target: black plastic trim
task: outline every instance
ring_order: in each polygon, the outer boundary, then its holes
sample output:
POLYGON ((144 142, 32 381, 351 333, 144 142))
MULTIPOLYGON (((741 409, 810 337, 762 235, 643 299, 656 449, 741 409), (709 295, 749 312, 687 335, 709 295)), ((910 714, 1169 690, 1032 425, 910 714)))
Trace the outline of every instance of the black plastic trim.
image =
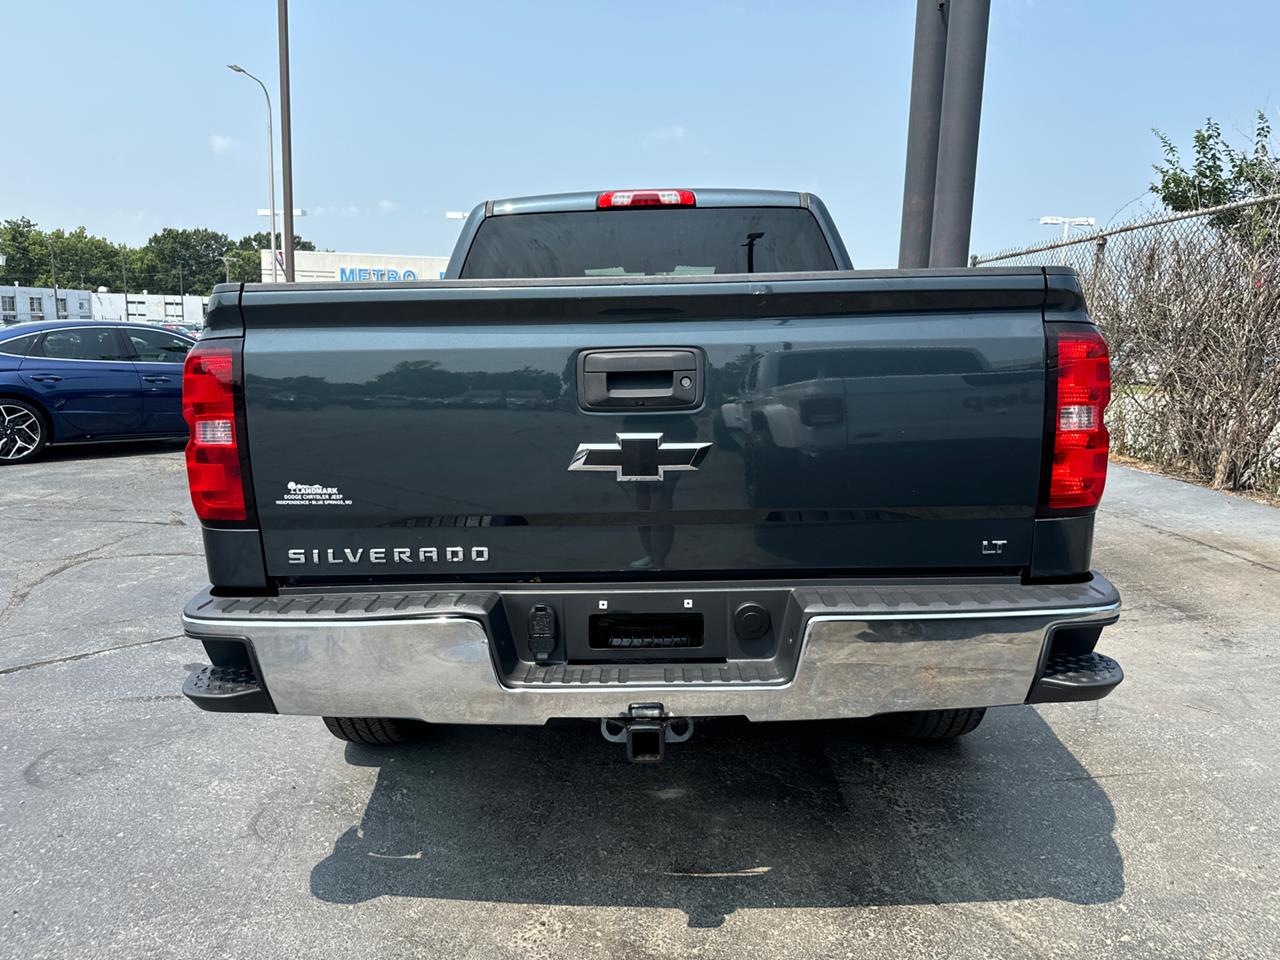
POLYGON ((200 339, 204 340, 230 337, 243 336, 244 327, 241 303, 245 283, 224 283, 215 285, 210 298, 209 307, 205 320, 205 326, 200 339))
POLYGON ((1083 575, 1089 571, 1094 536, 1095 512, 1091 510, 1082 515, 1050 518, 1037 518, 1034 522, 1030 575, 1031 579, 1057 578, 1083 575))
POLYGON ((1097 700, 1109 695, 1124 679, 1124 673, 1118 662, 1111 658, 1095 652, 1061 655, 1049 658, 1040 678, 1033 687, 1028 697, 1027 703, 1075 702, 1097 700))
POLYGON ((266 590, 269 584, 265 569, 259 528, 237 528, 202 526, 202 535, 208 573, 211 584, 220 589, 253 591, 266 590))
POLYGON ((209 665, 195 668, 184 681, 182 691, 197 707, 212 712, 259 713, 276 714, 277 710, 261 678, 261 671, 251 642, 244 638, 200 637, 211 661, 209 665))

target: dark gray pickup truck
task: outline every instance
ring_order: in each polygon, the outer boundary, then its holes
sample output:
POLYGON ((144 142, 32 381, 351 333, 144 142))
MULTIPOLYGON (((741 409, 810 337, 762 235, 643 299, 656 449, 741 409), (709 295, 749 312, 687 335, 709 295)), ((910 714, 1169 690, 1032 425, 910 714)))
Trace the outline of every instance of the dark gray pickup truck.
POLYGON ((1064 268, 855 271, 821 201, 801 192, 636 189, 491 201, 472 211, 443 281, 372 284, 220 285, 213 293, 206 332, 185 364, 190 491, 202 525, 211 585, 185 608, 184 631, 203 642, 211 663, 189 676, 183 692, 205 710, 321 715, 337 737, 361 743, 395 743, 431 723, 542 724, 553 718, 591 718, 635 760, 657 760, 704 716, 743 716, 756 721, 870 717, 906 736, 944 738, 972 731, 988 706, 1101 698, 1123 679, 1118 664, 1094 650, 1102 628, 1119 617, 1118 591, 1089 567, 1095 510, 1105 482, 1108 438, 1102 417, 1111 392, 1107 346, 1088 317, 1076 274, 1064 268))

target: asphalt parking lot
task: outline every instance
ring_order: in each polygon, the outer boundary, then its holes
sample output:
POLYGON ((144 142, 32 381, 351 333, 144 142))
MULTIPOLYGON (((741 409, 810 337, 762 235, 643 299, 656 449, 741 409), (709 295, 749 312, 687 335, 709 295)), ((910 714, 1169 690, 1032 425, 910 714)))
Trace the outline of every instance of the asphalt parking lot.
POLYGON ((174 446, 58 450, 48 461, 0 470, 0 957, 604 957, 1266 957, 1280 952, 1280 696, 1280 510, 1122 468, 1112 468, 1094 560, 1122 589, 1126 611, 1100 647, 1122 661, 1129 679, 1104 702, 994 710, 976 734, 954 745, 921 747, 877 742, 840 725, 708 726, 656 768, 632 767, 587 724, 534 730, 439 728, 425 745, 394 752, 342 745, 316 719, 202 714, 178 694, 186 669, 204 654, 178 630, 179 608, 205 582, 198 528, 186 497, 181 454, 174 446))

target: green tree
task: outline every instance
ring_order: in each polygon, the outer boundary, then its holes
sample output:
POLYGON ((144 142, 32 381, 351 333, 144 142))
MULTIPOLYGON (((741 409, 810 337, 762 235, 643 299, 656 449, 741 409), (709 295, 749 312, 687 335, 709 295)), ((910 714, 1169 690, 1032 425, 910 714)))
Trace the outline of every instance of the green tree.
MULTIPOLYGON (((270 231, 260 231, 254 234, 241 238, 237 245, 238 249, 256 251, 270 248, 270 231)), ((315 244, 295 234, 294 239, 294 250, 312 251, 316 250, 315 244)), ((282 232, 276 232, 276 243, 277 249, 282 249, 282 232)))
POLYGON ((261 268, 259 252, 255 249, 250 250, 237 247, 228 252, 227 268, 224 275, 229 282, 247 282, 256 283, 261 281, 261 268))
MULTIPOLYGON (((262 281, 260 251, 270 249, 270 232, 260 231, 254 234, 245 236, 240 239, 231 255, 230 270, 232 282, 258 282, 262 281)), ((315 244, 295 234, 294 239, 294 250, 312 251, 316 249, 315 244)), ((277 251, 282 249, 282 233, 277 232, 276 237, 277 251)))
POLYGON ((45 236, 32 221, 24 217, 4 221, 0 226, 0 253, 6 257, 6 265, 0 269, 0 274, 6 284, 36 285, 37 279, 49 272, 49 250, 45 236))
POLYGON ((186 229, 166 228, 149 238, 145 248, 152 260, 151 269, 157 289, 151 292, 176 293, 182 292, 208 296, 214 284, 224 280, 225 266, 222 257, 233 247, 230 238, 225 234, 202 228, 186 229))
MULTIPOLYGON (((120 248, 104 238, 89 235, 83 226, 67 234, 58 229, 45 236, 53 250, 58 282, 61 286, 95 289, 99 286, 118 287, 122 281, 120 248)), ((51 285, 54 277, 48 276, 47 283, 51 285)), ((46 278, 41 278, 41 284, 45 284, 46 278)))
POLYGON ((125 267, 122 282, 129 292, 137 293, 145 290, 150 293, 176 293, 177 289, 170 291, 164 288, 159 278, 155 259, 151 251, 146 248, 134 248, 123 245, 120 247, 125 267))
MULTIPOLYGON (((264 231, 233 241, 225 234, 204 228, 186 229, 167 228, 152 236, 143 247, 131 247, 89 234, 86 229, 43 231, 30 219, 23 217, 0 222, 0 253, 6 257, 6 265, 0 269, 0 281, 7 285, 52 286, 55 280, 59 286, 95 289, 101 285, 116 291, 208 295, 213 285, 228 279, 232 282, 258 282, 261 277, 259 250, 269 247, 269 233, 264 231)), ((295 236, 296 250, 316 250, 314 243, 295 236)))
POLYGON ((129 248, 89 234, 83 226, 68 233, 60 229, 45 233, 26 217, 5 221, 0 227, 0 252, 6 256, 7 262, 0 275, 4 283, 47 287, 56 284, 62 287, 94 289, 102 285, 114 290, 121 290, 126 276, 136 276, 139 282, 130 284, 130 289, 142 289, 142 284, 152 279, 148 260, 129 248))
MULTIPOLYGON (((1153 130, 1163 149, 1165 163, 1152 166, 1158 177, 1149 190, 1159 196, 1166 207, 1175 212, 1193 211, 1273 195, 1280 192, 1280 160, 1271 153, 1271 128, 1265 112, 1258 111, 1251 150, 1237 149, 1227 142, 1218 124, 1211 117, 1193 135, 1194 159, 1189 167, 1184 164, 1179 150, 1169 137, 1159 130, 1153 130)), ((1210 221, 1256 247, 1274 241, 1274 205, 1267 204, 1215 215, 1210 221)))

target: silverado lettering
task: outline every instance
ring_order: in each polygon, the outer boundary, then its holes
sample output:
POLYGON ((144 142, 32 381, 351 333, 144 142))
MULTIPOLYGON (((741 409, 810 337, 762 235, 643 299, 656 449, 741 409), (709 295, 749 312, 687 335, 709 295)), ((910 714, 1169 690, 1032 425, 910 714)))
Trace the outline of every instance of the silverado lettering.
MULTIPOLYGON (((361 548, 321 549, 291 548, 286 551, 289 564, 359 564, 364 557, 370 564, 391 564, 434 563, 440 560, 440 549, 433 547, 414 548, 361 548)), ((475 547, 449 546, 444 548, 446 562, 460 562, 468 557, 473 562, 487 562, 489 558, 488 547, 475 547)))

